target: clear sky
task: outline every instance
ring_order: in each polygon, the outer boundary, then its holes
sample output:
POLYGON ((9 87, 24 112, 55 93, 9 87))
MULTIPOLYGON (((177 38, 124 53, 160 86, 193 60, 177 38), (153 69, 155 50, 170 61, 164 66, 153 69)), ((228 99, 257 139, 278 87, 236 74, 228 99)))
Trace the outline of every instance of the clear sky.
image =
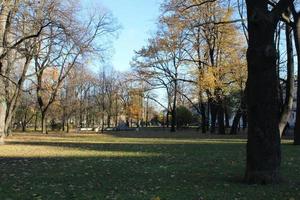
POLYGON ((134 54, 134 50, 138 50, 145 44, 151 33, 155 31, 157 19, 159 15, 159 11, 162 0, 84 0, 87 1, 95 1, 101 4, 106 8, 112 12, 113 16, 117 19, 119 23, 122 27, 120 31, 118 39, 114 41, 113 47, 114 51, 113 55, 111 59, 111 63, 116 70, 124 71, 130 68, 129 62, 130 62, 134 54))

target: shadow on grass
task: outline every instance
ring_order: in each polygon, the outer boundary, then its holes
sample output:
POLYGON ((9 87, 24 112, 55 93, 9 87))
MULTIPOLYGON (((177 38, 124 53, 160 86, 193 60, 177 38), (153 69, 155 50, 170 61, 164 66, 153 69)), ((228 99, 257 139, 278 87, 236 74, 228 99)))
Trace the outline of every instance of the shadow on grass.
MULTIPOLYGON (((260 199, 256 196, 261 196, 265 199, 282 199, 290 185, 270 186, 265 187, 249 186, 241 183, 244 172, 245 156, 245 143, 235 143, 233 139, 224 139, 208 139, 207 142, 217 140, 219 143, 186 143, 179 141, 173 143, 157 143, 150 141, 152 143, 125 143, 104 143, 45 141, 11 141, 6 143, 14 148, 33 147, 38 147, 42 150, 48 147, 60 147, 79 150, 83 152, 89 150, 100 152, 135 152, 160 154, 157 156, 142 156, 138 157, 132 156, 109 157, 92 155, 87 157, 73 156, 54 157, 44 158, 25 157, 13 158, 0 158, 0 169, 5 173, 0 173, 0 199, 122 199, 142 199, 149 200, 154 197, 176 200, 189 199, 193 200, 204 199, 260 199)), ((299 195, 294 197, 296 200, 299 195)))
POLYGON ((173 133, 171 133, 168 129, 158 128, 154 129, 150 128, 145 129, 145 128, 138 131, 121 131, 117 132, 115 131, 109 132, 105 132, 105 134, 110 135, 115 137, 130 138, 162 138, 183 139, 201 139, 205 138, 220 139, 228 139, 232 138, 237 139, 246 139, 247 135, 246 134, 232 135, 222 135, 212 134, 208 133, 204 134, 198 131, 187 129, 178 130, 177 132, 173 133))
MULTIPOLYGON (((72 135, 66 138, 69 142, 59 141, 48 141, 46 136, 38 137, 34 139, 42 139, 42 141, 20 140, 15 139, 7 142, 6 148, 16 148, 26 153, 28 147, 36 147, 41 151, 47 151, 47 147, 61 151, 73 151, 86 152, 93 151, 89 156, 79 156, 75 155, 56 157, 52 156, 46 157, 10 157, 0 158, 0 169, 4 173, 0 173, 0 199, 135 199, 143 199, 148 200, 159 196, 161 200, 165 199, 180 200, 185 199, 189 200, 212 199, 289 199, 286 193, 296 191, 299 175, 295 173, 286 177, 292 181, 279 186, 269 186, 263 187, 246 185, 242 182, 245 164, 245 142, 226 136, 213 136, 214 138, 202 138, 197 140, 188 136, 181 136, 185 133, 177 133, 172 136, 169 132, 164 135, 156 133, 143 133, 149 136, 143 141, 144 136, 134 137, 137 133, 109 133, 117 138, 116 142, 109 142, 101 143, 101 137, 96 135, 72 135), (96 152, 126 152, 121 156, 102 156, 96 152), (76 137, 81 138, 100 139, 99 143, 90 143, 86 141, 76 141, 76 137), (140 152, 140 156, 131 156, 125 153, 140 152), (158 156, 143 156, 148 154, 158 154, 158 156), (129 140, 125 138, 136 138, 136 140, 129 140)), ((285 159, 289 161, 292 157, 295 164, 299 163, 297 150, 286 144, 284 150, 286 154, 285 159)), ((295 166, 287 164, 285 170, 289 172, 294 170, 295 166)), ((300 194, 295 193, 293 199, 300 199, 300 194)))
POLYGON ((8 198, 15 199, 145 199, 149 200, 154 197, 159 197, 162 199, 198 199, 207 192, 219 196, 213 192, 219 187, 220 197, 227 189, 225 177, 230 178, 238 175, 242 169, 242 163, 236 159, 236 156, 242 158, 242 150, 243 146, 239 144, 226 144, 222 145, 210 144, 119 144, 115 143, 103 144, 51 142, 9 142, 9 145, 17 147, 20 145, 33 146, 37 146, 64 147, 84 150, 131 152, 161 153, 161 156, 150 156, 132 157, 128 156, 120 157, 103 157, 99 156, 79 157, 74 156, 57 158, 53 157, 49 158, 0 158, 0 167, 5 173, 0 173, 0 199, 4 199, 8 198))

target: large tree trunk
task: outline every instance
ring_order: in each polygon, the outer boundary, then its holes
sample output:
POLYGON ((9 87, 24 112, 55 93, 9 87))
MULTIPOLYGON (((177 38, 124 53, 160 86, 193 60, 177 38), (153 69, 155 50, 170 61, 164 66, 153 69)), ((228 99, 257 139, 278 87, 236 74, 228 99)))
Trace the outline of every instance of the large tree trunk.
POLYGON ((294 61, 292 35, 292 28, 288 25, 286 23, 286 35, 287 55, 287 74, 286 91, 286 95, 285 100, 282 111, 281 113, 279 127, 281 137, 282 136, 291 114, 293 103, 294 97, 293 99, 294 87, 294 61))
MULTIPOLYGON (((11 27, 12 16, 16 14, 17 9, 18 1, 3 1, 2 3, 0 15, 0 28, 4 28, 0 32, 0 41, 1 39, 0 48, 0 73, 5 75, 7 77, 11 77, 13 63, 15 60, 14 56, 15 52, 8 44, 12 43, 12 39, 13 37, 11 27)), ((6 110, 5 117, 4 134, 8 134, 11 126, 13 116, 17 107, 23 86, 29 66, 31 62, 32 57, 28 52, 25 56, 25 62, 20 74, 17 76, 19 77, 15 84, 14 83, 13 88, 10 81, 6 78, 2 78, 2 83, 0 83, 0 99, 3 95, 2 91, 5 91, 5 96, 6 110)), ((4 113, 0 113, 1 116, 4 113)))
POLYGON ((297 101, 296 116, 296 120, 294 132, 294 144, 296 145, 300 145, 300 83, 299 79, 300 75, 300 15, 298 12, 297 16, 294 16, 296 27, 294 30, 295 45, 297 53, 297 68, 298 72, 297 77, 298 77, 297 86, 297 101))
MULTIPOLYGON (((20 96, 21 96, 21 93, 25 79, 26 74, 30 64, 32 57, 30 56, 26 56, 24 65, 19 79, 17 83, 14 87, 13 90, 13 94, 11 98, 8 98, 7 96, 6 103, 7 104, 6 107, 7 107, 5 119, 5 124, 4 131, 7 136, 9 133, 10 128, 13 116, 18 105, 20 96)), ((11 56, 9 52, 8 57, 7 66, 10 66, 11 64, 11 56)), ((8 86, 7 84, 8 89, 10 88, 9 84, 8 86)))
MULTIPOLYGON (((268 2, 260 0, 246 0, 248 17, 249 48, 247 53, 248 71, 247 99, 248 103, 248 123, 247 162, 245 177, 245 181, 249 183, 257 183, 261 184, 274 183, 280 181, 280 172, 281 155, 280 136, 278 124, 279 122, 279 107, 278 92, 276 66, 276 49, 274 41, 274 34, 279 18, 276 13, 269 11, 268 2)), ((286 1, 280 1, 278 6, 282 6, 286 1)), ((277 5, 275 12, 279 12, 277 5)))
MULTIPOLYGON (((9 50, 6 45, 7 34, 9 29, 10 29, 10 24, 9 20, 13 6, 14 2, 9 0, 4 0, 1 2, 0 19, 0 56, 4 55, 9 50)), ((6 122, 7 106, 7 100, 5 97, 5 81, 7 81, 3 78, 1 78, 0 85, 0 134, 1 140, 0 142, 3 143, 6 134, 5 131, 6 127, 6 122)), ((5 63, 4 58, 0 58, 0 73, 4 75, 4 70, 6 70, 7 66, 5 66, 5 63)))

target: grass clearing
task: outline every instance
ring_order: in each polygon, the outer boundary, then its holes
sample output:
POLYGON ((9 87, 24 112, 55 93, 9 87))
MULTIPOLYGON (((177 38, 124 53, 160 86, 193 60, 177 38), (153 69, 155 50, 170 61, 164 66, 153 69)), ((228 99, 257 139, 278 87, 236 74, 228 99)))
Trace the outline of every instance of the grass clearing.
POLYGON ((244 171, 245 159, 245 139, 228 136, 205 136, 187 132, 172 134, 162 132, 149 134, 134 133, 119 133, 108 135, 82 134, 53 134, 49 135, 29 134, 17 134, 7 139, 5 145, 0 146, 0 199, 115 199, 136 200, 143 199, 147 200, 156 199, 166 200, 249 199, 282 199, 293 200, 300 199, 300 176, 299 172, 300 156, 300 147, 293 146, 289 140, 284 141, 282 147, 283 153, 282 170, 283 182, 278 185, 259 186, 255 185, 246 185, 241 182, 244 171))

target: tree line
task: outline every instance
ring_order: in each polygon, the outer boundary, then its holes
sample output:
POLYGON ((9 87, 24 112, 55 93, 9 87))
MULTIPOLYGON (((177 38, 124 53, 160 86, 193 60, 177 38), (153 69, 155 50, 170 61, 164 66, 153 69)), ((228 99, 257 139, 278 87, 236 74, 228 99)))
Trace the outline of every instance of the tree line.
POLYGON ((72 129, 84 129, 89 128, 96 129, 101 133, 107 128, 115 128, 121 124, 127 127, 139 125, 143 125, 147 126, 152 118, 158 115, 150 101, 147 106, 144 103, 144 95, 141 90, 132 83, 129 78, 130 74, 118 72, 108 67, 103 67, 98 72, 94 72, 83 66, 77 66, 68 75, 59 88, 55 99, 44 114, 40 108, 36 98, 47 99, 53 94, 53 90, 48 86, 52 84, 53 76, 56 76, 56 71, 51 70, 46 73, 43 82, 45 88, 39 95, 35 90, 28 93, 23 93, 20 98, 20 102, 15 114, 12 127, 26 132, 27 126, 30 130, 46 132, 48 131, 64 131, 68 132, 72 129))
POLYGON ((1 57, 0 61, 1 65, 1 107, 0 111, 1 119, 1 130, 2 136, 7 135, 12 124, 12 120, 22 96, 28 92, 30 95, 35 94, 37 107, 41 115, 42 132, 46 133, 46 119, 48 111, 52 105, 57 101, 57 97, 61 91, 67 78, 70 78, 70 74, 86 62, 90 56, 101 56, 107 48, 105 42, 101 43, 118 29, 111 14, 103 9, 102 11, 96 10, 90 10, 87 16, 81 17, 85 9, 73 1, 59 1, 55 0, 33 1, 8 1, 1 1, 1 10, 0 17, 1 29, 0 33, 1 43, 0 47, 1 57))
POLYGON ((233 23, 221 23, 232 19, 234 13, 233 8, 229 4, 225 7, 217 1, 210 3, 203 4, 203 7, 196 6, 186 9, 192 5, 194 1, 170 1, 162 5, 163 14, 159 19, 158 31, 148 41, 148 45, 136 52, 136 56, 133 61, 132 65, 137 77, 142 81, 146 82, 149 89, 163 88, 166 94, 167 103, 165 107, 167 111, 167 116, 171 115, 171 131, 175 132, 176 126, 176 109, 179 97, 185 98, 197 112, 201 118, 202 133, 206 133, 209 128, 211 133, 215 133, 216 124, 218 121, 218 134, 225 134, 225 127, 229 128, 229 123, 230 113, 238 110, 233 128, 231 134, 237 134, 237 127, 242 116, 246 126, 246 114, 243 99, 247 76, 246 61, 246 42, 238 27, 233 23), (230 105, 234 101, 241 106, 235 107, 230 105))

